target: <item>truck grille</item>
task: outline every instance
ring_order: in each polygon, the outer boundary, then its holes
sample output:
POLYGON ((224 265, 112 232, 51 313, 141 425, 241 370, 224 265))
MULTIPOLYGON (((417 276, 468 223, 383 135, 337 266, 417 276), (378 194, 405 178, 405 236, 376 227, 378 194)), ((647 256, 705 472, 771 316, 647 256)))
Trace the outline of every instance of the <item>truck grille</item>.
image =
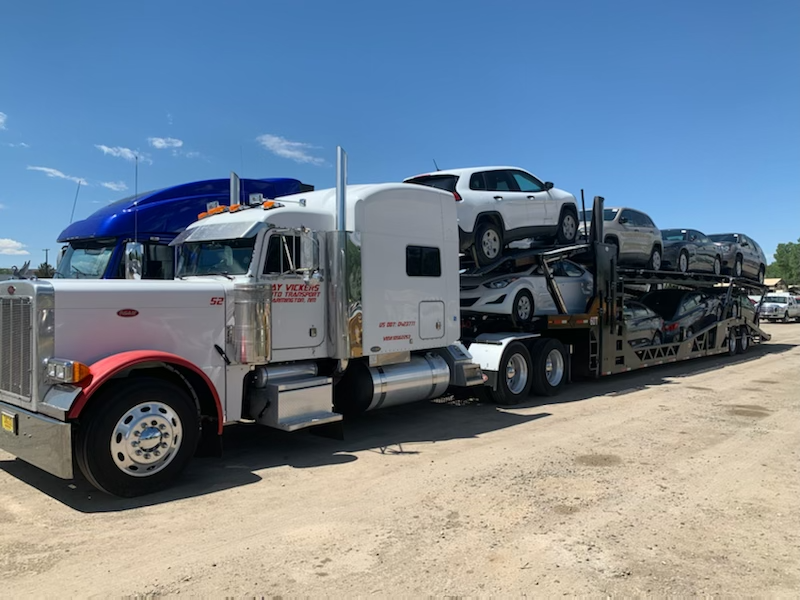
POLYGON ((32 302, 30 298, 24 297, 13 298, 3 297, 0 301, 0 391, 10 393, 30 400, 32 396, 32 379, 33 375, 32 364, 32 302))

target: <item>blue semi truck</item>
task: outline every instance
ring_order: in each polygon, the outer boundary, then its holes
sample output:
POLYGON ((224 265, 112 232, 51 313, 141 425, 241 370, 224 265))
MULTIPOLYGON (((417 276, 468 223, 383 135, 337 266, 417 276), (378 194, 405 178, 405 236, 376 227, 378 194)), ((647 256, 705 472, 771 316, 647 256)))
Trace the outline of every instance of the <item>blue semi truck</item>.
MULTIPOLYGON (((214 202, 223 205, 231 202, 231 179, 213 179, 188 183, 127 197, 108 204, 85 219, 70 224, 59 236, 58 242, 63 244, 55 276, 65 278, 126 279, 125 263, 126 245, 130 243, 141 244, 141 279, 172 279, 174 275, 174 250, 168 244, 214 202)), ((246 203, 257 198, 272 199, 281 196, 314 190, 312 186, 290 178, 240 179, 234 175, 241 203, 246 203)))

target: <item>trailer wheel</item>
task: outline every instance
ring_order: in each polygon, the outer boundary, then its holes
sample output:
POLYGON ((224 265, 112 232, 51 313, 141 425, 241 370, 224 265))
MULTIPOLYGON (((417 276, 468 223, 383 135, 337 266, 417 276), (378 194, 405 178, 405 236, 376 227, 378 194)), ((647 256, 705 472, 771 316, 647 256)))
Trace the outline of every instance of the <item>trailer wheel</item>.
POLYGON ((171 382, 150 378, 135 380, 123 380, 103 391, 91 411, 81 419, 76 446, 76 457, 80 470, 95 487, 110 494, 123 497, 133 497, 155 492, 171 484, 192 458, 199 440, 200 426, 196 407, 185 391, 171 382))
POLYGON ((739 331, 738 344, 737 349, 738 353, 745 353, 749 349, 750 341, 748 328, 746 326, 742 326, 739 331))
POLYGON ((536 395, 545 396, 553 396, 559 393, 567 378, 567 355, 565 347, 560 341, 553 339, 545 339, 536 343, 532 349, 533 373, 533 390, 536 395))
POLYGON ((494 402, 500 405, 515 405, 526 399, 530 392, 532 382, 531 377, 532 368, 530 351, 520 342, 512 342, 506 348, 501 359, 496 390, 490 390, 490 394, 494 402))
POLYGON ((733 356, 737 354, 739 349, 739 343, 736 336, 736 329, 728 329, 728 352, 729 356, 733 356))

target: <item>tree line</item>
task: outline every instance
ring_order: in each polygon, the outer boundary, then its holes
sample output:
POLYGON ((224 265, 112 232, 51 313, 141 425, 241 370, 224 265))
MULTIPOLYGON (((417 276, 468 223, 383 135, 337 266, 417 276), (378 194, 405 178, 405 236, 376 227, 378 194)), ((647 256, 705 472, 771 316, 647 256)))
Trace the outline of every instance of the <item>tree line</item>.
POLYGON ((797 243, 791 242, 783 243, 778 245, 774 256, 775 260, 766 268, 766 277, 773 278, 782 278, 787 284, 800 284, 800 238, 797 243))

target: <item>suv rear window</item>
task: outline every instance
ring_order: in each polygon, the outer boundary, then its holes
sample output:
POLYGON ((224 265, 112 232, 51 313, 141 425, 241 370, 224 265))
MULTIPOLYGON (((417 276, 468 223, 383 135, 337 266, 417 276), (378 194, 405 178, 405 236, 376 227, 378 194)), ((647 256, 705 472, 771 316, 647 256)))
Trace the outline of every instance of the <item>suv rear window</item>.
POLYGON ((454 175, 425 175, 406 180, 406 183, 410 183, 432 187, 444 190, 451 192, 455 192, 458 176, 454 175))

